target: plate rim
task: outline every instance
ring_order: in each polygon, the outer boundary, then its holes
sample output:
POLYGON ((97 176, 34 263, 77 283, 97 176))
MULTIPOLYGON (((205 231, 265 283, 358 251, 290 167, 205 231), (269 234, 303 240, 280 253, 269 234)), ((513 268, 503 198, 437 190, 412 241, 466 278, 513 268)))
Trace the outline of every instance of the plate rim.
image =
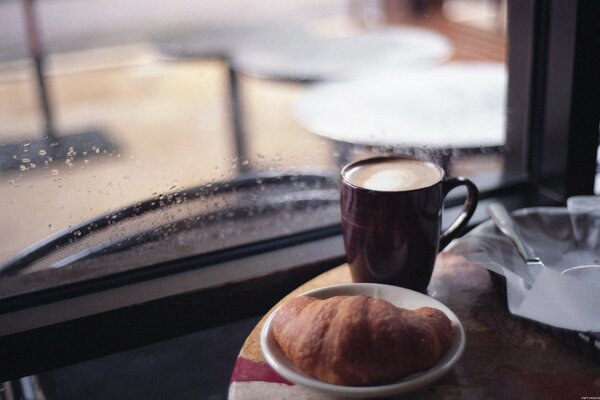
MULTIPOLYGON (((300 372, 293 371, 279 362, 278 357, 270 347, 270 342, 276 343, 272 335, 271 324, 274 317, 279 310, 281 305, 274 310, 265 322, 262 328, 260 339, 261 350, 268 365, 284 378, 296 384, 324 393, 347 397, 374 397, 394 395, 418 389, 439 379, 450 371, 463 354, 466 342, 466 336, 463 326, 454 312, 438 300, 425 294, 408 289, 390 285, 371 283, 348 283, 331 285, 306 291, 297 296, 311 295, 336 291, 353 290, 364 291, 373 290, 379 287, 383 287, 394 292, 404 293, 414 297, 426 297, 428 302, 432 302, 439 306, 451 321, 455 334, 453 342, 450 347, 456 350, 452 353, 443 355, 434 366, 427 370, 416 373, 403 378, 397 382, 383 385, 371 386, 351 386, 337 385, 321 381, 300 372)), ((326 298, 337 294, 332 294, 326 298)))

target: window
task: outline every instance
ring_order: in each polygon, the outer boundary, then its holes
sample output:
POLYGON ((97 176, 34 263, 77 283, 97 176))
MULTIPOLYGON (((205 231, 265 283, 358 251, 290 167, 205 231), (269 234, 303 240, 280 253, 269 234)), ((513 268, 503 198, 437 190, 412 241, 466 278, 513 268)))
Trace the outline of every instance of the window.
MULTIPOLYGON (((361 2, 356 1, 175 3, 124 1, 62 0, 43 2, 11 0, 0 4, 0 33, 0 99, 0 241, 0 327, 0 346, 14 363, 2 366, 1 378, 12 378, 254 315, 300 281, 343 260, 337 210, 337 174, 342 163, 374 154, 406 153, 441 163, 451 174, 468 176, 482 189, 482 200, 501 199, 514 208, 532 204, 559 204, 572 194, 592 193, 598 141, 598 66, 592 55, 598 44, 598 6, 576 2, 446 0, 361 2), (88 336, 84 346, 65 351, 60 345, 99 324, 107 324, 124 332, 122 340, 108 344, 103 332, 88 336), (25 32, 36 33, 43 48, 32 46, 25 32), (365 139, 344 139, 343 134, 358 135, 375 126, 365 139), (401 132, 388 127, 399 120, 406 124, 401 132), (453 134, 434 142, 436 130, 453 134), (190 322, 190 312, 203 317, 190 322)), ((460 201, 460 193, 448 200, 448 216, 460 201)))
POLYGON ((5 279, 0 278, 4 297, 82 281, 265 240, 338 225, 336 184, 339 167, 348 161, 382 153, 407 153, 443 164, 451 174, 468 176, 484 190, 524 178, 525 164, 512 162, 513 170, 505 175, 505 158, 515 150, 506 146, 504 107, 506 94, 505 4, 454 0, 421 6, 405 1, 359 3, 348 1, 272 3, 253 3, 249 13, 241 3, 175 5, 167 10, 159 2, 152 6, 131 0, 126 7, 116 7, 110 2, 89 1, 29 2, 11 1, 1 7, 12 23, 3 25, 8 39, 3 56, 1 152, 2 164, 2 225, 6 227, 0 250, 5 279), (101 266, 78 266, 101 258, 101 266), (24 277, 15 285, 13 275, 24 277), (309 217, 299 217, 301 208, 309 217))

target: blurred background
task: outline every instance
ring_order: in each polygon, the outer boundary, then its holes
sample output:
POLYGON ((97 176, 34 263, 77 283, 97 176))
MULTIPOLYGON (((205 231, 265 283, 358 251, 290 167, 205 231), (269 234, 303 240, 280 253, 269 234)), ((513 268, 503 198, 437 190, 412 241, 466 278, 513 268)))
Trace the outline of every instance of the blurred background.
MULTIPOLYGON (((326 84, 355 84, 347 97, 358 102, 347 107, 362 107, 360 101, 374 94, 360 91, 375 87, 367 79, 392 76, 397 87, 403 88, 402 78, 453 63, 489 63, 502 69, 505 61, 505 2, 493 0, 386 0, 221 1, 171 0, 4 0, 0 2, 0 216, 0 264, 36 241, 90 219, 141 201, 232 178, 247 171, 287 171, 295 174, 310 169, 335 173, 344 162, 376 153, 408 150, 412 155, 420 148, 418 126, 399 142, 348 140, 339 137, 345 118, 334 110, 322 118, 309 95, 326 84), (398 28, 393 37, 371 38, 368 34, 398 28), (332 125, 332 132, 319 128, 332 125)), ((425 158, 430 145, 443 148, 432 157, 447 165, 451 157, 452 173, 469 176, 483 186, 496 184, 503 176, 503 74, 498 74, 492 83, 494 103, 494 120, 482 121, 497 137, 465 145, 482 151, 452 152, 452 144, 422 142, 425 158)), ((444 77, 414 76, 420 82, 438 82, 441 87, 422 92, 417 85, 402 95, 405 100, 427 94, 421 103, 434 107, 416 111, 425 120, 437 121, 442 128, 451 112, 434 106, 454 103, 454 99, 473 97, 447 85, 444 77), (453 99, 437 95, 441 91, 446 94, 457 90, 453 99)), ((399 108, 389 103, 392 116, 397 114, 399 108)))

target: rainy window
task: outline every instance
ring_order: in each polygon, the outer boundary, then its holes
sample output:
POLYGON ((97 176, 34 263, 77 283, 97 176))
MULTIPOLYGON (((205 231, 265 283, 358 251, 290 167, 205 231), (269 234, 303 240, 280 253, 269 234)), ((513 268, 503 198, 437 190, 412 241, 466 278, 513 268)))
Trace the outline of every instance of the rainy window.
MULTIPOLYGON (((339 226, 337 174, 344 163, 376 154, 405 154, 438 162, 449 174, 467 176, 485 191, 522 176, 524 165, 506 162, 513 149, 506 145, 506 5, 504 1, 467 0, 411 1, 394 0, 374 1, 337 0, 269 2, 253 1, 190 2, 65 0, 46 1, 14 0, 0 2, 0 227, 0 276, 55 274, 51 281, 76 280, 296 235, 339 226), (92 263, 96 259, 111 260, 107 263, 92 263)), ((3 294, 21 290, 3 286, 3 294)))

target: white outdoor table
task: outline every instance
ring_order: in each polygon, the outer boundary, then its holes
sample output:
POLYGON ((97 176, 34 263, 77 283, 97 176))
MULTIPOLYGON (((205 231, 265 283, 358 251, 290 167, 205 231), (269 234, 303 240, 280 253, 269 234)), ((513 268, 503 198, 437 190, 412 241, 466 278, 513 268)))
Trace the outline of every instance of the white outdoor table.
POLYGON ((414 27, 396 27, 382 29, 361 31, 357 33, 338 37, 321 37, 313 35, 288 41, 285 46, 276 45, 242 48, 232 56, 232 64, 237 72, 245 75, 274 80, 306 82, 347 80, 372 76, 385 72, 407 70, 419 70, 437 65, 449 59, 453 53, 453 47, 450 41, 442 35, 430 30, 414 27))
POLYGON ((505 100, 507 79, 504 64, 456 62, 425 70, 353 81, 324 83, 313 85, 294 104, 293 116, 298 123, 309 131, 340 143, 373 147, 380 146, 398 150, 407 149, 425 149, 446 154, 459 151, 487 151, 501 149, 505 142, 505 100))

